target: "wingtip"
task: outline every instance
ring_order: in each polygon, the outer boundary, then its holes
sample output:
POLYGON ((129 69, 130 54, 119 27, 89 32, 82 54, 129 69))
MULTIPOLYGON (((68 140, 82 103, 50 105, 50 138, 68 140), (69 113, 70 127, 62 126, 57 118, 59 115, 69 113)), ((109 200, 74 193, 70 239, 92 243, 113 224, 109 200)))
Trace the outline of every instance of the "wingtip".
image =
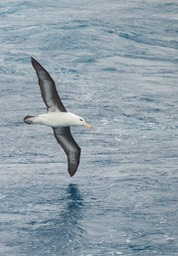
POLYGON ((71 178, 72 177, 73 177, 77 171, 79 163, 78 164, 78 165, 74 167, 73 167, 69 165, 68 168, 68 172, 71 178))
POLYGON ((41 65, 35 58, 31 57, 31 63, 34 68, 36 71, 40 69, 44 69, 41 65))
POLYGON ((77 170, 74 171, 68 170, 68 172, 71 178, 72 177, 75 175, 75 174, 77 170))
POLYGON ((36 58, 31 57, 31 63, 33 64, 34 62, 38 62, 34 59, 36 58))

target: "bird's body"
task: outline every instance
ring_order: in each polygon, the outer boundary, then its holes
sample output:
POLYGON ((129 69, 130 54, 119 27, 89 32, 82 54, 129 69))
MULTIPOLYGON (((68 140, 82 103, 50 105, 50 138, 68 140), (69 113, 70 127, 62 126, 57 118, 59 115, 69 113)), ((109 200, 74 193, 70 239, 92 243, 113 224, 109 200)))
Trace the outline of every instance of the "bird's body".
POLYGON ((36 116, 28 117, 26 121, 26 123, 37 124, 45 125, 54 128, 61 127, 65 127, 78 125, 82 125, 82 123, 79 118, 79 122, 78 120, 78 116, 70 112, 47 112, 47 113, 36 116))
POLYGON ((74 175, 79 165, 81 149, 80 148, 73 138, 70 131, 70 126, 83 125, 90 129, 92 127, 86 123, 83 118, 79 116, 67 111, 61 101, 56 89, 55 84, 53 80, 47 71, 32 57, 32 64, 37 74, 41 91, 42 97, 47 107, 47 113, 36 116, 29 116, 29 115, 24 118, 24 122, 28 124, 39 124, 48 126, 52 128, 54 132, 54 135, 57 141, 61 146, 65 152, 67 156, 68 162, 68 171, 71 177, 74 175))

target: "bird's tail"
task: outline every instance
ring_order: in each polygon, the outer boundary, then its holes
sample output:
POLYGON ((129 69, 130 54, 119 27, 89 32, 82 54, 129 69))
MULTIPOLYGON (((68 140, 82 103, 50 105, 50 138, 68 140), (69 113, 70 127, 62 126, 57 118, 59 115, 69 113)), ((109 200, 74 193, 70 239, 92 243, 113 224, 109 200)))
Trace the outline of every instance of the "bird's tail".
POLYGON ((32 116, 28 115, 24 117, 24 122, 27 124, 33 124, 33 121, 35 116, 32 116))

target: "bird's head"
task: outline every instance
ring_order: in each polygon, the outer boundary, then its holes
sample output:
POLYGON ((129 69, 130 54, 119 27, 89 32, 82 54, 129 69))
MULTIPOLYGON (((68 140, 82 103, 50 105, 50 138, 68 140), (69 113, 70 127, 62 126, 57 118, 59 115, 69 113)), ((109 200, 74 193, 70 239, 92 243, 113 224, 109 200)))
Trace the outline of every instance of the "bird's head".
POLYGON ((78 120, 77 121, 78 125, 83 125, 88 128, 90 129, 93 127, 87 123, 84 119, 84 118, 78 116, 77 118, 78 120))

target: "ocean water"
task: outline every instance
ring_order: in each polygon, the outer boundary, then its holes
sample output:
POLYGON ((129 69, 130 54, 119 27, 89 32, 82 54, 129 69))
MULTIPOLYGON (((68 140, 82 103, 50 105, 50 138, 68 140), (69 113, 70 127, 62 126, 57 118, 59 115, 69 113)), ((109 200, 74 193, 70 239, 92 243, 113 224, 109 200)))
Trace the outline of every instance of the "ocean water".
POLYGON ((178 84, 178 2, 174 0, 97 0, 74 0, 68 1, 60 0, 30 1, 20 0, 0 1, 0 98, 0 138, 1 142, 0 171, 0 255, 5 256, 48 256, 64 255, 69 256, 115 256, 119 255, 132 256, 178 256, 178 213, 178 84), (30 63, 30 56, 34 57, 48 70, 55 81, 62 100, 67 109, 85 118, 87 122, 93 125, 93 130, 88 130, 83 127, 73 127, 71 132, 82 149, 80 166, 75 176, 70 178, 67 172, 67 163, 65 154, 55 140, 51 128, 39 126, 28 126, 23 123, 23 117, 28 114, 38 114, 46 111, 41 97, 36 75, 30 63))

